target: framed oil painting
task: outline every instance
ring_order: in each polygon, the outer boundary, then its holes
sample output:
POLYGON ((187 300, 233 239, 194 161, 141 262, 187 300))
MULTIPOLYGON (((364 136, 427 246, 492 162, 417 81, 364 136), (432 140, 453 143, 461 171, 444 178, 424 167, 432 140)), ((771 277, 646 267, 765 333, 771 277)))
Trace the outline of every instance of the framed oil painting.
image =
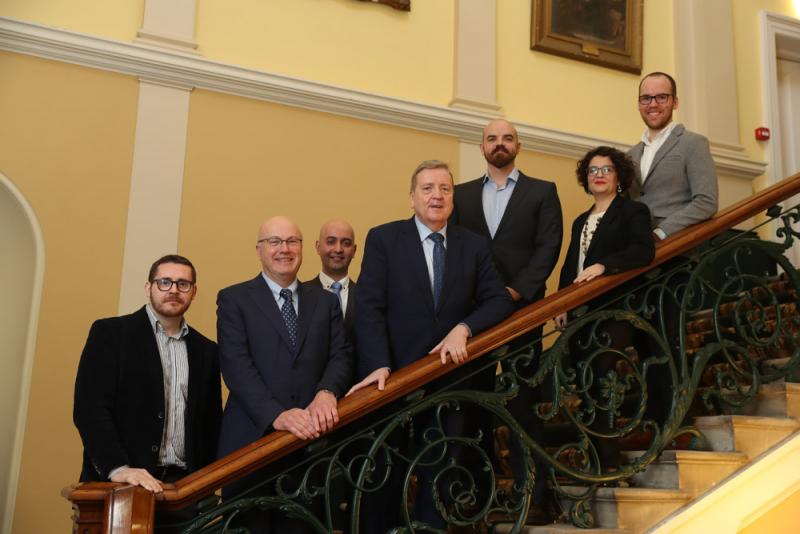
POLYGON ((642 53, 642 24, 643 0, 532 0, 531 49, 641 75, 642 53))

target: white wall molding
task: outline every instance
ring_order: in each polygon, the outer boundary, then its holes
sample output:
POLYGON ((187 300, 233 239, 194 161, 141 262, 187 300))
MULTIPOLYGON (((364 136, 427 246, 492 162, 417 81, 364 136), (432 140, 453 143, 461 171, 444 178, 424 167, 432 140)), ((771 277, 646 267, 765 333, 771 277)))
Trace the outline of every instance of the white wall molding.
POLYGON ((747 467, 733 474, 686 507, 679 509, 648 531, 652 534, 675 534, 705 532, 733 534, 743 529, 798 490, 800 485, 800 433, 795 433, 758 457, 747 467))
POLYGON ((131 312, 146 302, 143 286, 147 267, 160 256, 178 253, 178 245, 186 139, 188 121, 190 89, 172 84, 155 83, 141 77, 140 83, 136 130, 134 144, 130 191, 118 311, 122 314, 131 312))
MULTIPOLYGON (((197 55, 169 49, 160 49, 136 42, 129 43, 100 38, 12 19, 0 17, 0 49, 39 57, 128 74, 172 85, 205 89, 256 99, 457 137, 464 141, 480 142, 482 128, 495 114, 424 104, 280 75, 208 60, 197 55)), ((630 145, 620 141, 589 136, 522 123, 510 117, 517 127, 521 143, 526 150, 574 158, 582 157, 585 152, 601 144, 627 149, 630 145)), ((712 147, 719 173, 750 178, 763 174, 767 164, 749 158, 744 154, 735 155, 712 147)))
POLYGON ((8 480, 2 481, 7 487, 5 502, 0 503, 0 534, 11 534, 15 508, 29 403, 34 359, 35 354, 45 269, 45 249, 43 233, 33 208, 23 194, 10 179, 0 172, 0 187, 11 195, 27 218, 34 243, 35 253, 35 262, 31 300, 27 322, 27 329, 19 394, 13 450, 8 480))

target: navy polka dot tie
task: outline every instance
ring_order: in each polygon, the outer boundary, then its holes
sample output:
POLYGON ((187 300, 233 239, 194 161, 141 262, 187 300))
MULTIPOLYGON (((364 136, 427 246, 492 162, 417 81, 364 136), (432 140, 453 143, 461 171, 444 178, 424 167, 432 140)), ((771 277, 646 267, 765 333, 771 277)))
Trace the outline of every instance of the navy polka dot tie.
POLYGON ((293 305, 292 296, 292 291, 289 289, 280 289, 280 295, 283 300, 283 304, 281 307, 281 315, 282 315, 286 325, 292 347, 295 347, 297 335, 297 316, 293 305))

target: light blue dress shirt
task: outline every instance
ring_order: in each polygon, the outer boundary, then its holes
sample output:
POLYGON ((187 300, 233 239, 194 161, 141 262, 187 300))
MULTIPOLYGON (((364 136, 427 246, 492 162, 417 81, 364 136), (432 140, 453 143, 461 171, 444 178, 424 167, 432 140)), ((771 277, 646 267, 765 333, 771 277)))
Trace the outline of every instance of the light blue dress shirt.
POLYGON ((483 179, 482 202, 485 219, 491 236, 494 237, 501 221, 518 179, 519 175, 519 170, 515 167, 508 177, 506 183, 502 188, 498 188, 495 182, 486 174, 483 179))
MULTIPOLYGON (((282 287, 272 280, 264 273, 262 271, 262 276, 268 285, 271 292, 277 304, 279 309, 282 307, 284 300, 280 295, 282 287)), ((297 289, 299 284, 296 278, 286 289, 290 289, 293 295, 292 304, 296 314, 299 314, 298 299, 296 296, 297 289)))

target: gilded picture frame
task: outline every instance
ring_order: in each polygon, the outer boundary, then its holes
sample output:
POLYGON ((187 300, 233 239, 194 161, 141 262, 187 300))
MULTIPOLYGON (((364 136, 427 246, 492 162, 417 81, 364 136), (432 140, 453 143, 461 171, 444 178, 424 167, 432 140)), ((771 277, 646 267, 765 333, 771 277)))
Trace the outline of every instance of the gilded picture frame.
POLYGON ((531 49, 636 74, 642 74, 642 42, 643 0, 532 0, 531 49))

